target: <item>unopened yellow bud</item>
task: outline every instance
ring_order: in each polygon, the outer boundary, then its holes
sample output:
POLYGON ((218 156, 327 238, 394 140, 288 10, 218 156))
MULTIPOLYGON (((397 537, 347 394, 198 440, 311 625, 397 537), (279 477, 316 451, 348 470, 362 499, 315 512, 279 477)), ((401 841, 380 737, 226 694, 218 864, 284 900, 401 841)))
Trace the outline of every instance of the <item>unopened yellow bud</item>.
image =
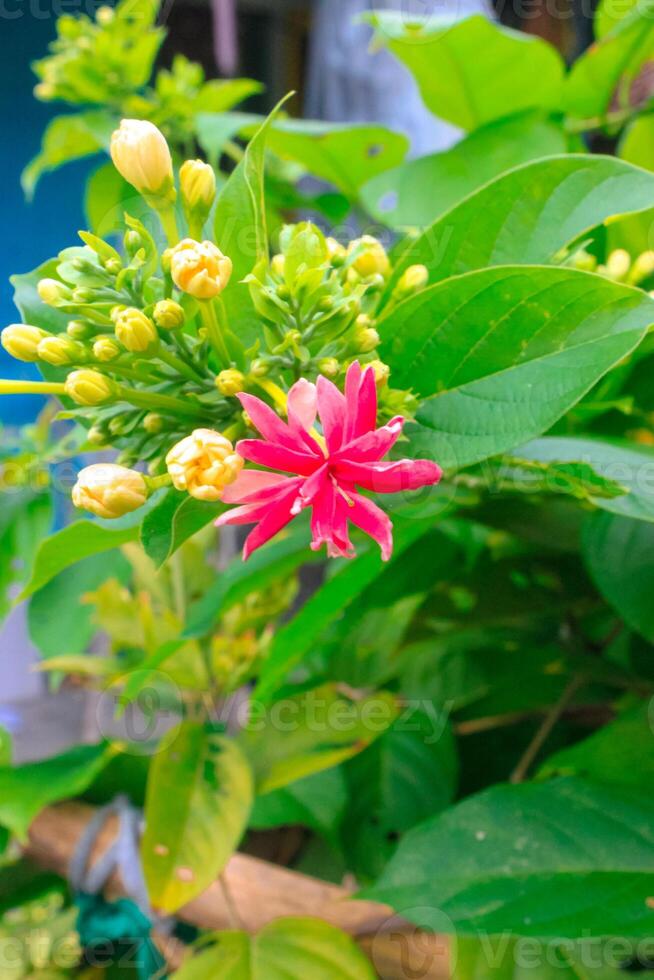
POLYGON ((72 499, 75 506, 88 511, 100 517, 111 519, 120 517, 137 509, 145 503, 148 497, 147 485, 143 473, 112 463, 101 463, 89 466, 81 470, 72 492, 72 499))
POLYGON ((146 432, 150 434, 156 434, 162 431, 165 425, 163 417, 157 413, 148 413, 143 420, 143 426, 146 432))
POLYGON ((210 211, 214 201, 216 192, 216 179, 212 166, 200 160, 187 160, 180 169, 180 186, 183 205, 188 216, 196 218, 204 222, 210 211))
POLYGON ((283 277, 285 272, 285 256, 282 254, 277 254, 273 256, 271 263, 271 268, 274 274, 278 276, 283 277))
POLYGON ((207 300, 218 296, 228 284, 232 271, 232 260, 223 254, 219 248, 210 241, 198 242, 188 238, 182 241, 171 249, 171 276, 178 288, 200 300, 207 300))
POLYGON ((340 265, 345 259, 347 255, 347 249, 333 237, 328 237, 326 240, 329 260, 336 265, 340 265))
POLYGON ((102 362, 108 362, 116 359, 121 353, 121 349, 118 343, 112 339, 107 337, 100 337, 93 345, 93 354, 96 359, 102 362))
POLYGON ((390 376, 390 367, 382 362, 383 361, 377 359, 370 362, 368 366, 373 368, 375 380, 377 386, 382 387, 387 383, 390 376))
POLYGON ((166 330, 173 330, 182 327, 185 321, 185 315, 184 310, 180 304, 171 299, 167 299, 159 302, 154 306, 153 317, 154 322, 158 328, 166 330))
POLYGON ((597 267, 597 260, 595 256, 582 249, 574 254, 571 259, 570 262, 573 268, 583 271, 593 272, 597 267))
POLYGON ((101 26, 106 26, 113 22, 115 15, 114 10, 108 6, 100 6, 96 12, 96 22, 101 26))
POLYGON ((121 344, 129 351, 133 353, 144 353, 154 348, 158 341, 158 335, 153 322, 139 309, 132 307, 128 307, 117 314, 115 318, 115 333, 121 344))
POLYGON ((88 357, 85 348, 65 335, 46 337, 40 341, 37 350, 38 359, 55 366, 67 366, 85 361, 88 357))
POLYGON ((141 193, 147 196, 172 201, 175 196, 172 158, 165 138, 159 129, 151 122, 142 120, 123 119, 111 138, 110 151, 114 165, 123 178, 141 193))
POLYGON ((115 388, 109 379, 99 372, 89 369, 83 369, 70 373, 65 382, 65 393, 79 405, 88 407, 102 404, 110 400, 115 395, 115 388))
POLYGON ((414 293, 424 288, 427 284, 429 280, 429 273, 427 267, 420 264, 409 266, 399 280, 397 287, 398 292, 403 293, 414 293))
POLYGON ((362 353, 368 353, 376 349, 380 343, 380 338, 378 332, 373 326, 374 322, 371 317, 366 314, 360 314, 355 321, 355 340, 358 350, 362 353))
POLYGON ((208 429, 196 429, 193 433, 175 445, 166 456, 168 472, 176 489, 187 492, 196 499, 208 501, 215 501, 220 499, 226 486, 234 481, 242 469, 244 461, 234 450, 232 443, 218 432, 208 429))
POLYGON ((348 255, 353 256, 352 267, 362 278, 366 279, 377 275, 385 278, 390 273, 390 262, 384 246, 373 236, 365 235, 349 244, 348 255))
POLYGON ((56 91, 54 85, 45 81, 37 84, 33 89, 34 95, 37 99, 44 101, 54 99, 56 91))
POLYGON ((225 369, 219 373, 215 380, 216 386, 220 393, 227 397, 234 396, 244 390, 245 386, 245 377, 243 373, 236 369, 225 369))
POLYGON ((72 294, 69 288, 59 281, 51 278, 46 278, 39 281, 37 285, 37 291, 41 300, 48 305, 55 307, 70 301, 72 294))
POLYGON ((94 446, 103 446, 107 444, 107 435, 103 428, 98 425, 94 425, 89 430, 87 436, 87 441, 94 446))
POLYGON ((637 285, 654 274, 654 251, 645 251, 636 258, 629 273, 628 282, 631 284, 637 285))
POLYGON ((337 359, 333 357, 325 357, 320 360, 317 365, 319 373, 329 378, 335 378, 339 373, 340 369, 340 365, 337 359))
POLYGON ((66 329, 66 334, 74 340, 87 340, 93 333, 93 328, 82 321, 72 320, 68 322, 66 329))
POLYGON ((40 342, 45 338, 49 336, 47 332, 34 326, 23 324, 12 324, 3 329, 0 338, 3 348, 15 359, 25 362, 33 362, 38 360, 37 348, 40 342))
POLYGON ((623 249, 616 249, 609 254, 606 264, 606 272, 609 277, 617 281, 624 281, 627 277, 631 264, 631 258, 628 252, 623 249))

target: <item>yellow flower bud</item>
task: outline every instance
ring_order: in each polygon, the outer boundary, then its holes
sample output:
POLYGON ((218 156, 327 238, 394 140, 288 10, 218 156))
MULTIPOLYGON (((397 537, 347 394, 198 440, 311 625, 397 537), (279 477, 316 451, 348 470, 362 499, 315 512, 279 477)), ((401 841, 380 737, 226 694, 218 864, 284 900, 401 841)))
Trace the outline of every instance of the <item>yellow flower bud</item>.
POLYGON ((87 357, 85 348, 65 335, 45 337, 38 345, 37 354, 39 359, 54 366, 67 366, 85 361, 87 357))
POLYGON ((629 273, 631 262, 631 258, 628 252, 623 249, 616 249, 609 254, 606 264, 606 272, 609 277, 617 281, 624 281, 629 273))
POLYGON ((342 264, 347 255, 347 249, 333 237, 327 237, 326 242, 329 260, 336 265, 342 264))
POLYGON ((121 353, 121 349, 117 342, 110 338, 106 337, 100 337, 93 345, 93 354, 96 359, 102 362, 108 362, 117 358, 121 353))
POLYGON ((362 314, 357 317, 355 325, 355 342, 358 350, 362 353, 368 353, 376 349, 380 343, 380 337, 377 331, 373 326, 373 320, 366 314, 362 314))
POLYGON ((120 517, 141 507, 148 499, 148 491, 145 479, 142 473, 111 463, 92 464, 80 471, 72 493, 72 499, 75 506, 88 511, 100 517, 111 519, 120 517))
POLYGON ((390 271, 390 262, 382 243, 372 236, 365 235, 349 244, 348 255, 353 256, 352 267, 362 278, 369 278, 376 275, 386 277, 390 271))
POLYGON ((570 261, 572 267, 581 271, 587 271, 592 272, 596 270, 598 262, 595 256, 582 249, 573 255, 570 261))
POLYGON ((143 353, 154 348, 158 341, 158 335, 153 322, 140 309, 129 307, 120 311, 115 318, 115 333, 121 344, 129 351, 133 353, 143 353))
POLYGON ((387 382, 390 376, 390 367, 382 362, 383 361, 377 359, 370 362, 368 366, 373 368, 375 377, 375 381, 378 387, 383 387, 387 382))
POLYGON ((150 434, 156 434, 162 431, 165 423, 163 417, 157 413, 152 412, 147 414, 143 420, 143 426, 146 432, 150 434))
POLYGON ((427 267, 420 264, 409 266, 399 280, 397 287, 398 292, 403 293, 411 293, 416 292, 424 288, 427 284, 429 280, 429 273, 427 267))
POLYGON ((215 380, 216 386, 220 393, 226 396, 234 396, 244 390, 245 386, 245 377, 242 372, 236 369, 225 369, 219 373, 215 380))
POLYGON ((317 365, 319 373, 329 378, 335 378, 339 373, 340 369, 340 365, 337 359, 333 357, 325 357, 320 360, 317 365))
POLYGON ((212 166, 200 160, 187 160, 180 169, 180 186, 183 204, 188 215, 198 216, 203 221, 207 217, 214 201, 216 192, 216 179, 212 166))
POLYGON ((150 122, 141 120, 123 119, 111 138, 110 152, 115 167, 125 180, 146 196, 174 200, 175 194, 172 159, 166 139, 158 128, 150 122))
POLYGON ((648 250, 637 256, 629 273, 628 282, 631 284, 637 285, 644 280, 650 277, 654 272, 654 251, 648 250))
POLYGON ((55 307, 69 301, 72 295, 69 288, 59 281, 51 278, 46 278, 39 281, 37 285, 37 291, 41 300, 48 305, 55 307))
POLYGON ((88 407, 102 404, 110 400, 115 395, 115 389, 111 381, 98 371, 87 369, 83 369, 70 373, 65 382, 65 393, 79 405, 88 407))
POLYGON ((283 277, 285 272, 285 256, 282 254, 277 254, 272 257, 271 263, 271 268, 274 274, 283 277))
POLYGON ((106 26, 113 22, 115 15, 113 8, 106 6, 102 6, 97 9, 95 16, 97 23, 101 26, 106 26))
POLYGON ((159 302, 155 305, 153 313, 153 320, 158 328, 166 330, 172 330, 180 328, 185 323, 185 315, 184 310, 180 304, 171 299, 167 299, 159 302))
POLYGON ((166 456, 166 464, 174 486, 179 490, 186 491, 194 498, 207 501, 215 501, 220 499, 226 486, 234 481, 242 469, 244 461, 234 450, 231 442, 218 432, 208 429, 196 429, 193 433, 175 445, 166 456))
POLYGON ((219 248, 210 241, 199 242, 186 238, 171 249, 171 276, 178 288, 200 300, 206 300, 218 296, 228 284, 232 271, 232 260, 223 254, 219 248))
POLYGON ((33 362, 38 360, 37 348, 42 339, 49 336, 47 332, 34 326, 23 324, 12 324, 3 329, 0 338, 3 348, 15 359, 25 362, 33 362))

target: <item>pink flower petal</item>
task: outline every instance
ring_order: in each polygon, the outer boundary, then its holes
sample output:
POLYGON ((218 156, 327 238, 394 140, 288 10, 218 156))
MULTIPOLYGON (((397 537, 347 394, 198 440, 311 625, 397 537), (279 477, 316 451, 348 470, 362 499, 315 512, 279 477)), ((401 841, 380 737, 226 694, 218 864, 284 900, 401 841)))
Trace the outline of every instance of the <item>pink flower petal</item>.
POLYGON ((243 559, 245 560, 256 550, 277 534, 293 519, 292 504, 295 498, 295 494, 291 492, 283 495, 279 500, 266 504, 267 511, 246 539, 243 550, 243 559))
POLYGON ((344 396, 333 383, 321 375, 317 381, 318 408, 328 450, 331 454, 339 449, 343 440, 346 417, 346 401, 344 396))
POLYGON ((255 427, 266 440, 292 450, 303 452, 307 452, 307 446, 297 433, 292 430, 276 413, 273 409, 260 399, 250 394, 243 392, 238 395, 240 401, 255 427))
POLYGON ((317 410, 317 393, 315 385, 304 379, 300 379, 290 389, 288 393, 287 405, 289 424, 293 431, 303 430, 307 432, 315 425, 317 410))
POLYGON ((255 503, 269 498, 283 489, 283 485, 294 479, 296 483, 300 482, 300 478, 290 478, 279 474, 261 470, 251 470, 245 469, 239 475, 236 480, 225 488, 222 497, 224 503, 255 503))
POLYGON ((387 454, 398 440, 406 420, 401 416, 396 416, 384 426, 362 435, 346 445, 334 456, 334 460, 350 460, 363 463, 379 461, 383 456, 387 454))
POLYGON ((334 471, 337 479, 352 483, 364 489, 380 493, 392 493, 417 489, 423 487, 437 484, 442 477, 442 470, 435 463, 425 460, 405 460, 396 462, 362 464, 345 460, 338 463, 334 471))
POLYGON ((377 395, 373 369, 368 367, 362 372, 359 362, 355 362, 348 368, 345 385, 345 394, 347 405, 347 423, 344 441, 349 442, 374 429, 376 424, 377 410, 377 395))
POLYGON ((317 458, 307 452, 299 452, 274 443, 253 439, 246 439, 237 443, 236 450, 242 457, 250 462, 286 472, 295 473, 302 476, 307 476, 314 472, 324 461, 324 457, 317 458))
POLYGON ((383 561, 388 561, 391 556, 393 548, 392 529, 393 525, 389 517, 375 504, 370 500, 357 494, 351 494, 352 505, 349 507, 348 514, 350 521, 360 528, 371 537, 380 545, 383 561))

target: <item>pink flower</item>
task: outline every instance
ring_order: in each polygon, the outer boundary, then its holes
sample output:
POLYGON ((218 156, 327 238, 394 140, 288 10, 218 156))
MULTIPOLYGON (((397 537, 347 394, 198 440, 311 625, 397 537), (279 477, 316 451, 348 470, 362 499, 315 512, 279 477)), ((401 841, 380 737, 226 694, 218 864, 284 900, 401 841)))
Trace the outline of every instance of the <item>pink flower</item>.
POLYGON ((380 461, 399 438, 405 420, 399 415, 382 428, 376 428, 377 396, 373 370, 369 367, 363 371, 357 361, 348 368, 343 395, 330 380, 320 375, 315 385, 303 379, 294 384, 288 394, 286 423, 265 403, 251 394, 239 394, 242 405, 264 439, 247 439, 238 443, 235 450, 246 460, 293 476, 262 470, 244 470, 222 495, 223 502, 242 505, 218 518, 217 525, 257 523, 244 544, 244 560, 285 526, 306 507, 312 508, 312 550, 318 550, 324 542, 330 557, 355 557, 348 531, 349 520, 379 543, 383 560, 389 560, 393 548, 391 519, 371 500, 357 492, 356 488, 385 494, 437 484, 441 477, 441 468, 428 460, 380 461), (314 428, 317 414, 322 424, 322 438, 314 428))

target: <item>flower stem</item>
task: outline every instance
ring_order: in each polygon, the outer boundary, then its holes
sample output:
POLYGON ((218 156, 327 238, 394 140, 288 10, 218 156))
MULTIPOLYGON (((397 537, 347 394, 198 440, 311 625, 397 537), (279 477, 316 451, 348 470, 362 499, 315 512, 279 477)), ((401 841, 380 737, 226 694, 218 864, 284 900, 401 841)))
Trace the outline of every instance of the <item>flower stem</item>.
POLYGON ((42 394, 63 395, 65 392, 65 387, 63 383, 32 381, 8 380, 0 380, 0 395, 5 394, 42 394))
POLYGON ((121 385, 116 387, 118 397, 136 406, 150 410, 158 408, 165 412, 177 415, 183 415, 198 418, 202 413, 201 405, 194 406, 174 397, 154 392, 133 389, 121 385))
POLYGON ((180 239, 174 206, 170 204, 165 204, 156 209, 169 245, 172 246, 178 243, 180 239))
POLYGON ((261 378, 254 378, 255 383, 267 393, 278 407, 286 414, 287 412, 287 395, 276 383, 265 377, 261 378))
POLYGON ((155 356, 160 360, 193 382, 202 382, 205 380, 201 374, 187 364, 174 354, 161 346, 160 345, 156 352, 155 356))
POLYGON ((207 330, 210 342, 214 350, 224 367, 229 367, 231 360, 225 341, 222 328, 219 320, 215 305, 212 300, 201 300, 199 303, 200 312, 203 323, 207 330))

